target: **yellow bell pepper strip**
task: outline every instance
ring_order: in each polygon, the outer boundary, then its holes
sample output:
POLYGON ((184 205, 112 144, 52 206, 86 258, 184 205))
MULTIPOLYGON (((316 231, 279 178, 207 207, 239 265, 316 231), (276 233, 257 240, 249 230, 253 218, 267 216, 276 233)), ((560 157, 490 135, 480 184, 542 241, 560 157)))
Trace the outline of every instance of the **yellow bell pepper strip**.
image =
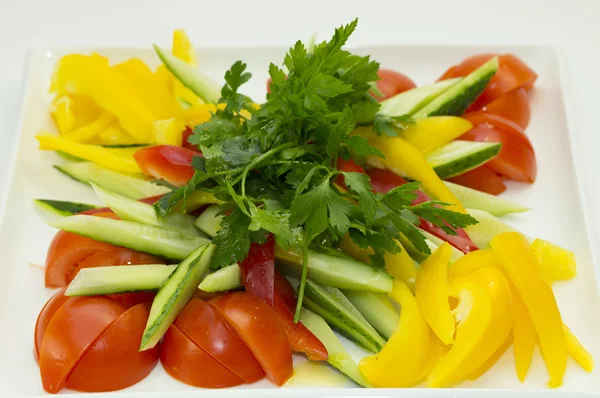
POLYGON ((537 336, 536 331, 528 311, 519 294, 513 286, 513 312, 514 316, 513 323, 513 350, 517 375, 520 381, 524 382, 528 373, 533 357, 537 336))
POLYGON ((577 275, 576 262, 574 253, 550 242, 540 239, 535 239, 531 246, 533 252, 542 268, 542 271, 548 281, 550 282, 573 279, 577 275))
POLYGON ((133 157, 134 152, 140 148, 109 148, 93 145, 77 143, 60 137, 45 133, 36 136, 40 144, 40 149, 45 150, 61 151, 76 157, 94 162, 102 166, 119 171, 131 173, 142 173, 133 157))
POLYGON ((128 79, 122 74, 109 66, 107 59, 96 54, 88 56, 73 54, 61 58, 58 69, 53 76, 51 90, 63 94, 70 94, 85 95, 91 98, 102 108, 115 116, 126 131, 139 142, 146 142, 150 139, 152 126, 155 117, 128 83, 128 79))
POLYGON ((480 377, 493 367, 496 363, 504 354, 513 343, 512 335, 509 336, 498 350, 486 361, 483 364, 480 368, 466 378, 471 381, 477 380, 480 377))
POLYGON ((410 125, 404 130, 399 132, 399 135, 415 147, 424 155, 443 146, 453 140, 464 134, 472 128, 472 124, 465 119, 459 117, 449 116, 435 116, 421 119, 410 125))
POLYGON ((451 254, 451 249, 450 244, 446 242, 430 255, 420 266, 417 275, 415 289, 415 296, 420 309, 432 330, 439 339, 446 345, 454 343, 455 324, 453 316, 448 303, 449 289, 447 272, 451 254))
POLYGON ((425 364, 427 360, 432 334, 426 321, 419 309, 415 298, 403 282, 396 280, 389 296, 400 305, 401 309, 400 319, 396 330, 379 353, 365 358, 359 363, 359 370, 374 387, 387 388, 398 388, 411 386, 419 381, 425 364))
MULTIPOLYGON (((216 104, 198 104, 185 109, 182 116, 184 121, 187 126, 192 127, 205 122, 209 121, 212 113, 216 112, 217 108, 216 104)), ((220 105, 220 106, 224 107, 224 104, 220 105)))
POLYGON ((155 138, 156 143, 160 145, 168 145, 181 146, 183 137, 182 138, 182 133, 185 128, 184 123, 180 119, 176 118, 171 118, 154 122, 153 129, 153 134, 155 138))
POLYGON ((107 129, 111 124, 115 123, 116 119, 111 114, 107 112, 103 112, 98 119, 88 124, 71 131, 63 134, 62 137, 68 140, 77 142, 81 143, 85 143, 90 141, 100 134, 103 130, 107 129))
POLYGON ((101 145, 115 146, 120 145, 128 145, 137 144, 136 140, 127 134, 118 123, 114 123, 98 134, 97 139, 101 145))
MULTIPOLYGON (((184 29, 180 29, 173 32, 172 54, 192 66, 196 67, 198 66, 195 55, 195 50, 184 29)), ((173 92, 174 96, 182 101, 189 106, 191 106, 202 103, 199 97, 173 77, 173 92)))
POLYGON ((76 124, 77 120, 73 106, 73 100, 68 96, 65 95, 61 96, 57 96, 53 99, 52 103, 51 114, 54 121, 59 131, 63 134, 73 130, 76 124))
POLYGON ((583 346, 576 337, 571 331, 566 324, 563 324, 567 345, 568 353, 582 368, 588 372, 592 372, 594 365, 594 360, 592 356, 583 346))
POLYGON ((484 289, 475 283, 461 279, 452 282, 450 286, 450 295, 458 299, 459 303, 453 313, 457 323, 455 341, 453 346, 448 352, 435 366, 427 378, 427 387, 444 387, 453 384, 456 380, 456 372, 478 347, 484 336, 492 317, 492 305, 484 289))
POLYGON ((439 360, 447 354, 449 346, 444 345, 432 332, 430 344, 429 352, 421 373, 418 379, 419 382, 425 380, 429 375, 439 360))
POLYGON ((507 274, 527 307, 539 338, 540 346, 550 377, 549 386, 555 388, 560 386, 566 369, 567 359, 567 347, 562 320, 555 297, 550 286, 542 278, 537 271, 540 267, 530 245, 521 234, 515 232, 501 233, 492 239, 491 246, 497 252, 507 274))
POLYGON ((386 168, 401 176, 404 176, 421 182, 423 189, 439 200, 449 203, 448 209, 460 212, 465 214, 465 209, 429 165, 421 152, 408 142, 402 138, 398 137, 391 137, 384 135, 378 136, 371 128, 360 128, 355 131, 368 140, 369 144, 380 150, 386 158, 376 157, 370 157, 366 160, 372 167, 386 168))
POLYGON ((495 252, 491 249, 481 249, 468 253, 461 257, 455 262, 451 264, 448 270, 448 275, 449 279, 453 279, 465 276, 482 267, 492 266, 501 268, 502 266, 495 252))
MULTIPOLYGON (((386 271, 396 279, 403 281, 413 293, 414 292, 417 268, 415 263, 401 244, 397 240, 396 243, 402 250, 398 253, 393 253, 385 252, 384 257, 386 271)), ((373 253, 372 249, 362 249, 352 241, 352 240, 347 234, 340 239, 339 248, 347 254, 358 260, 369 264, 371 261, 369 256, 373 253)))

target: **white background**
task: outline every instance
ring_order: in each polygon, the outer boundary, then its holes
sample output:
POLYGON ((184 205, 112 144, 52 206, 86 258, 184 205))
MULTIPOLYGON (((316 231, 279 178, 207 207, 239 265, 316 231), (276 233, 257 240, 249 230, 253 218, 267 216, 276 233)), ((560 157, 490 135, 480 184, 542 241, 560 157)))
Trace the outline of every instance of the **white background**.
MULTIPOLYGON (((425 1, 413 0, 377 1, 373 0, 351 1, 299 0, 292 1, 230 0, 194 1, 106 0, 91 1, 47 0, 0 0, 0 189, 5 190, 14 141, 17 134, 27 52, 33 48, 54 48, 64 46, 128 46, 147 47, 153 42, 169 46, 173 28, 185 28, 195 44, 201 47, 287 45, 298 39, 305 39, 317 32, 322 39, 336 26, 359 16, 359 27, 350 44, 536 44, 554 46, 565 49, 570 73, 570 92, 574 111, 569 115, 574 135, 579 175, 588 203, 592 204, 597 225, 600 212, 600 187, 597 176, 600 165, 600 100, 598 96, 600 85, 600 1, 594 0, 525 0, 425 1)), ((556 195, 561 195, 561 181, 556 181, 556 195)), ((544 151, 539 144, 536 151, 544 151)))

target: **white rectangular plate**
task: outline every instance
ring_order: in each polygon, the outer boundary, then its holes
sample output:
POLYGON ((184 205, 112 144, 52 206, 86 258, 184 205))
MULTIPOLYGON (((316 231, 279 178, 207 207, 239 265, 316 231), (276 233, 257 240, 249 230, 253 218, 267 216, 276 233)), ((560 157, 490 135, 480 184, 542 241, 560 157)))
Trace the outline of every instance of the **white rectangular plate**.
MULTIPOLYGON (((465 57, 480 52, 513 52, 531 66, 540 76, 532 95, 532 121, 527 131, 537 153, 538 179, 534 185, 512 184, 504 195, 533 208, 531 212, 506 218, 510 223, 528 235, 548 239, 576 252, 579 274, 574 281, 556 284, 555 291, 564 320, 596 358, 600 358, 600 305, 595 267, 592 260, 595 248, 591 246, 589 225, 586 221, 589 213, 582 203, 576 176, 570 139, 576 134, 568 128, 564 94, 561 84, 560 57, 550 48, 408 47, 359 47, 356 52, 370 54, 385 67, 405 72, 420 84, 432 82, 449 66, 455 64, 465 57)), ((56 51, 34 51, 31 56, 21 123, 12 172, 0 229, 1 276, 0 303, 0 344, 3 350, 0 365, 0 396, 34 396, 45 395, 41 385, 38 367, 32 355, 34 326, 38 313, 53 291, 44 288, 43 272, 30 264, 43 264, 49 243, 56 231, 45 225, 32 209, 33 198, 58 199, 98 203, 90 188, 75 182, 50 167, 63 161, 55 153, 39 151, 34 136, 39 129, 55 130, 49 114, 50 97, 48 90, 52 69, 61 55, 74 52, 91 53, 93 49, 70 49, 56 51)), ((316 379, 314 385, 300 383, 300 387, 318 387, 311 395, 353 395, 378 394, 401 396, 514 396, 525 390, 525 396, 545 395, 548 377, 540 352, 536 352, 529 376, 523 385, 517 380, 511 348, 491 370, 475 382, 463 383, 459 388, 444 390, 409 389, 391 391, 323 388, 316 379)), ((246 87, 246 92, 258 101, 264 99, 268 64, 272 61, 279 64, 286 49, 282 48, 204 49, 198 53, 202 69, 220 82, 225 70, 237 59, 246 61, 254 77, 246 87)), ((153 392, 158 396, 239 396, 240 390, 199 390, 175 381, 158 365, 149 377, 133 387, 115 395, 130 396, 135 392, 147 396, 153 392)), ((561 392, 600 392, 599 370, 589 375, 570 360, 561 392)), ((155 67, 159 62, 152 51, 144 49, 99 49, 100 53, 117 62, 130 57, 138 57, 155 67)), ((246 394, 253 396, 303 396, 307 391, 273 389, 270 383, 263 381, 250 386, 246 394)), ((365 353, 353 348, 357 359, 365 353)))

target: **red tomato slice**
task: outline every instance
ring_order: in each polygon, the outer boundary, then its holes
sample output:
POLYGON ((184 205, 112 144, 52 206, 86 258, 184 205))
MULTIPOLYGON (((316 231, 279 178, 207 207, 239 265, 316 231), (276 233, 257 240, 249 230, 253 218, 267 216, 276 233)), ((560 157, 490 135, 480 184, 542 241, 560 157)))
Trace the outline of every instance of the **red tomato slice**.
MULTIPOLYGON (((455 229, 456 235, 450 235, 441 228, 422 218, 420 218, 421 221, 419 225, 420 228, 449 243, 458 249, 466 253, 479 249, 477 247, 462 228, 455 229)), ((403 178, 388 170, 372 169, 367 172, 371 178, 371 182, 374 189, 377 192, 385 193, 394 188, 409 182, 403 178)), ((416 191, 417 197, 413 202, 414 205, 431 200, 428 196, 421 191, 416 191)))
POLYGON ((267 241, 262 244, 252 243, 246 258, 240 264, 242 280, 246 291, 259 297, 272 307, 273 306, 275 261, 275 243, 272 235, 270 235, 267 241))
POLYGON ((292 351, 301 353, 305 353, 310 360, 319 361, 327 361, 328 357, 328 353, 326 348, 318 338, 300 322, 296 323, 293 322, 294 314, 288 307, 282 298, 276 294, 274 298, 274 309, 281 320, 288 338, 292 351))
POLYGON ((295 291, 288 279, 275 270, 275 287, 274 285, 275 294, 279 296, 290 310, 290 311, 295 312, 297 301, 297 299, 295 291))
POLYGON ((513 122, 518 125, 523 129, 526 129, 530 121, 531 111, 527 92, 525 88, 520 88, 511 92, 484 106, 480 111, 484 113, 496 115, 513 122))
POLYGON ((174 322, 184 334, 200 348, 221 364, 247 383, 252 383, 262 379, 265 375, 261 367, 246 344, 240 338, 235 331, 227 322, 216 308, 199 299, 192 299, 187 304, 174 322))
POLYGON ((416 84, 407 76, 399 72, 388 69, 379 69, 378 74, 380 80, 377 81, 377 86, 383 95, 384 96, 374 96, 378 101, 382 101, 393 96, 416 87, 416 84))
MULTIPOLYGON (((496 73, 492 78, 484 91, 471 106, 469 110, 476 110, 508 93, 521 87, 527 88, 531 88, 537 78, 537 74, 517 57, 511 54, 499 55, 499 67, 496 73)), ((469 57, 459 64, 447 70, 439 80, 457 77, 462 77, 467 75, 498 54, 489 53, 485 54, 480 54, 469 57)))
POLYGON ((189 137, 193 134, 193 129, 188 126, 187 125, 182 133, 182 147, 199 153, 198 148, 198 146, 190 143, 191 142, 188 142, 189 137))
POLYGON ((142 380, 150 373, 157 363, 160 355, 160 344, 149 350, 138 351, 149 314, 149 305, 139 304, 128 310, 115 320, 84 353, 67 380, 66 387, 77 391, 88 392, 103 392, 114 391, 126 388, 135 384, 142 380))
POLYGON ((494 172, 486 166, 481 166, 463 174, 449 179, 448 181, 486 193, 494 195, 498 195, 506 190, 506 186, 501 178, 494 172))
POLYGON ((279 318, 272 308, 255 295, 244 292, 236 292, 210 300, 210 304, 218 308, 251 350, 270 380, 280 387, 293 375, 292 351, 284 328, 279 318))
POLYGON ((199 156, 199 152, 177 146, 167 145, 161 145, 143 148, 135 152, 134 157, 138 165, 144 174, 157 178, 163 179, 176 186, 183 186, 191 179, 194 174, 194 169, 191 164, 194 156, 199 156))
MULTIPOLYGON (((355 163, 353 159, 346 160, 340 157, 337 161, 337 169, 344 172, 352 172, 365 173, 365 170, 359 165, 355 163)), ((343 187, 346 187, 344 178, 341 174, 335 180, 337 184, 343 187)))
POLYGON ((177 325, 172 324, 165 334, 163 339, 161 353, 161 362, 166 372, 176 379, 189 385, 205 388, 222 388, 231 387, 243 384, 243 380, 230 371, 225 367, 215 360, 183 333, 177 325))
POLYGON ((69 298, 63 294, 67 288, 63 288, 50 298, 41 310, 36 322, 34 336, 34 356, 37 362, 39 359, 39 350, 41 346, 43 337, 50 321, 58 310, 69 298))
POLYGON ((39 364, 43 387, 48 393, 55 393, 62 389, 77 363, 97 339, 126 309, 120 304, 106 297, 96 296, 94 297, 72 297, 61 306, 49 322, 40 347, 39 364))
POLYGON ((487 167, 500 174, 517 181, 532 183, 535 179, 537 172, 535 153, 531 144, 521 128, 514 123, 499 116, 477 112, 469 115, 466 119, 473 123, 473 128, 462 136, 461 139, 483 142, 498 142, 502 143, 502 148, 498 156, 486 163, 487 167))

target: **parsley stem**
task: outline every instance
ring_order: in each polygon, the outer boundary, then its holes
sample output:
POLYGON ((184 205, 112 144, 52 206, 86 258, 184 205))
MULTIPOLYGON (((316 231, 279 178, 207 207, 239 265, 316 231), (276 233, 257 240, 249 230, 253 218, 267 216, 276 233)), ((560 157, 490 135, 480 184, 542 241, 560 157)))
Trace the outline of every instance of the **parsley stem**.
MULTIPOLYGON (((251 161, 245 168, 241 176, 241 196, 245 198, 245 182, 248 174, 250 170, 251 170, 259 164, 264 160, 280 151, 290 147, 294 145, 292 142, 288 142, 277 147, 273 148, 251 161)), ((237 178, 236 181, 231 185, 235 185, 238 181, 239 182, 237 178)))
POLYGON ((298 289, 298 296, 296 308, 293 322, 298 323, 301 312, 304 295, 305 288, 307 276, 308 266, 308 248, 309 244, 308 237, 307 233, 305 233, 304 240, 305 240, 305 244, 303 248, 303 258, 301 278, 300 283, 298 289))

